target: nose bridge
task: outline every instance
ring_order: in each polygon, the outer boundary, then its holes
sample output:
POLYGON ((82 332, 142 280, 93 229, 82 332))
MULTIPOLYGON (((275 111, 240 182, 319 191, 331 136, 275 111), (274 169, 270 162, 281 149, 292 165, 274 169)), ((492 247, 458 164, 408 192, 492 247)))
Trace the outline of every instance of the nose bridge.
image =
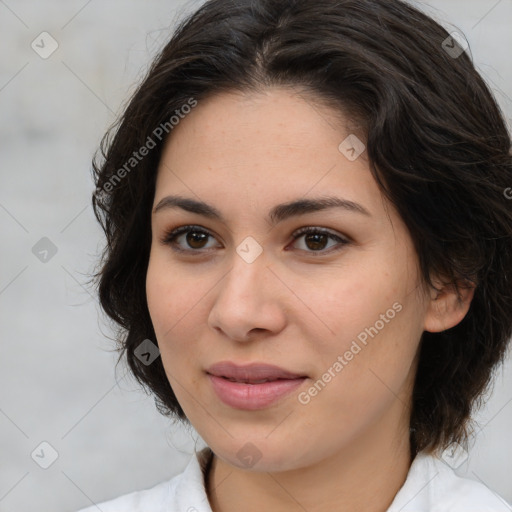
POLYGON ((256 302, 261 299, 260 294, 264 294, 267 285, 268 278, 267 274, 272 275, 267 267, 268 262, 262 250, 258 251, 250 241, 244 241, 237 247, 236 252, 233 256, 233 260, 231 268, 226 277, 221 293, 229 299, 243 299, 245 303, 256 302))
POLYGON ((234 254, 231 268, 221 281, 219 289, 210 313, 209 323, 213 327, 222 330, 227 336, 240 340, 245 340, 250 331, 254 329, 260 329, 274 331, 280 329, 284 320, 283 314, 276 300, 276 291, 272 285, 273 273, 267 268, 268 260, 262 252, 254 258, 255 252, 251 253, 251 258, 246 257, 253 250, 249 244, 249 251, 239 253, 241 249, 247 249, 243 242, 237 249, 237 254, 234 254))

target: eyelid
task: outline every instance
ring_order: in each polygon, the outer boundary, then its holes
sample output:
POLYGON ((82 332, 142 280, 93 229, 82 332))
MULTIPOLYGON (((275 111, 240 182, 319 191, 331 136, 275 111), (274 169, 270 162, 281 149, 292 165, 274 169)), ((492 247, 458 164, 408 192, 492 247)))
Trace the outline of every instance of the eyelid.
POLYGON ((205 252, 205 250, 182 249, 173 242, 179 236, 185 233, 192 231, 203 233, 208 235, 213 238, 217 238, 208 230, 198 225, 183 225, 175 228, 166 229, 160 239, 160 243, 163 245, 167 245, 171 246, 174 251, 188 254, 195 253, 200 254, 205 252))
MULTIPOLYGON (((304 226, 295 230, 291 235, 293 243, 304 235, 311 233, 322 234, 337 242, 337 247, 326 250, 314 251, 309 251, 298 249, 299 251, 308 255, 318 256, 327 255, 342 249, 346 245, 352 243, 350 237, 332 231, 327 228, 312 226, 304 226)), ((159 240, 162 245, 169 245, 174 251, 183 253, 200 255, 212 250, 214 248, 200 249, 181 249, 178 245, 174 243, 175 239, 181 235, 193 231, 205 234, 216 239, 216 236, 209 230, 198 225, 182 225, 171 229, 165 230, 163 234, 159 240)))
POLYGON ((313 233, 325 235, 332 240, 334 240, 338 243, 333 247, 326 250, 314 251, 298 250, 308 255, 312 255, 314 257, 328 256, 339 251, 352 242, 349 237, 342 235, 337 232, 334 232, 326 228, 313 226, 305 226, 296 230, 291 234, 294 242, 306 234, 313 233))
POLYGON ((305 226, 298 229, 293 232, 292 235, 295 239, 304 234, 313 233, 319 233, 327 235, 340 240, 347 243, 351 242, 351 239, 347 236, 334 231, 327 228, 312 226, 305 226))

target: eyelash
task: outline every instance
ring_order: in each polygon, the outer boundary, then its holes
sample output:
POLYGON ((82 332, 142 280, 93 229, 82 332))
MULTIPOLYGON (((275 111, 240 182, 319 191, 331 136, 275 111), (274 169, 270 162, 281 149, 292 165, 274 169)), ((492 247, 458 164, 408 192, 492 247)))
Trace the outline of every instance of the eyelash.
MULTIPOLYGON (((175 239, 182 234, 190 232, 194 232, 209 235, 207 236, 214 237, 211 233, 201 227, 193 225, 187 225, 166 231, 160 240, 163 245, 169 245, 175 252, 193 254, 191 253, 202 254, 209 250, 195 249, 182 249, 177 246, 175 239)), ((326 235, 333 240, 337 241, 340 246, 336 249, 320 250, 316 251, 310 250, 309 251, 303 250, 302 251, 315 256, 320 256, 332 253, 342 249, 346 245, 350 243, 350 241, 322 228, 310 227, 306 227, 296 230, 292 235, 294 242, 304 235, 311 234, 319 234, 326 235)))

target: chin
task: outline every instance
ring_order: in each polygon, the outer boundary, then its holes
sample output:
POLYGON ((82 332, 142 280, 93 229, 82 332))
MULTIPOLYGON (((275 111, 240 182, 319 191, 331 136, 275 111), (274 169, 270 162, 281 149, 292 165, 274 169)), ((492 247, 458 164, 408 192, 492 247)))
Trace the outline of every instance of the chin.
POLYGON ((304 449, 300 452, 297 452, 297 445, 291 438, 286 439, 282 437, 277 436, 273 439, 263 437, 251 436, 246 434, 243 439, 230 439, 223 443, 214 442, 208 444, 214 453, 226 463, 239 469, 250 471, 263 472, 277 472, 297 469, 306 464, 303 460, 305 456, 304 449))

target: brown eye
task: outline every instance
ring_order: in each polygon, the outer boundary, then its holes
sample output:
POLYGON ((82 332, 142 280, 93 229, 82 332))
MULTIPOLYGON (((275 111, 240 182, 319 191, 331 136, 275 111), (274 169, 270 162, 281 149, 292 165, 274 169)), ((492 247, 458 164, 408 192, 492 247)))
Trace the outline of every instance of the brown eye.
POLYGON ((202 249, 209 236, 207 233, 196 231, 190 231, 186 233, 185 239, 187 243, 190 247, 196 249, 202 249))
POLYGON ((162 244, 171 246, 175 250, 179 252, 187 252, 191 253, 195 252, 199 252, 204 249, 210 249, 207 246, 209 239, 214 237, 208 232, 195 226, 183 226, 165 233, 161 241, 162 244))
MULTIPOLYGON (((171 246, 173 250, 179 252, 200 255, 215 247, 207 244, 211 238, 215 243, 215 237, 210 233, 201 228, 194 226, 182 226, 166 232, 161 239, 162 244, 171 246)), ((331 232, 324 229, 312 227, 307 227, 296 231, 293 235, 294 242, 303 238, 303 247, 297 248, 301 251, 312 255, 319 256, 333 252, 350 243, 349 240, 343 238, 331 232)))
POLYGON ((304 239, 306 246, 310 249, 315 251, 324 249, 328 242, 328 236, 322 233, 315 234, 307 234, 304 239))
POLYGON ((293 235, 294 240, 296 241, 302 238, 304 239, 303 246, 305 247, 299 249, 311 254, 318 253, 318 255, 327 254, 331 252, 329 249, 337 246, 339 250, 345 245, 349 244, 349 241, 329 231, 323 229, 312 227, 307 227, 296 231, 293 235), (328 247, 329 241, 335 242, 328 247))

